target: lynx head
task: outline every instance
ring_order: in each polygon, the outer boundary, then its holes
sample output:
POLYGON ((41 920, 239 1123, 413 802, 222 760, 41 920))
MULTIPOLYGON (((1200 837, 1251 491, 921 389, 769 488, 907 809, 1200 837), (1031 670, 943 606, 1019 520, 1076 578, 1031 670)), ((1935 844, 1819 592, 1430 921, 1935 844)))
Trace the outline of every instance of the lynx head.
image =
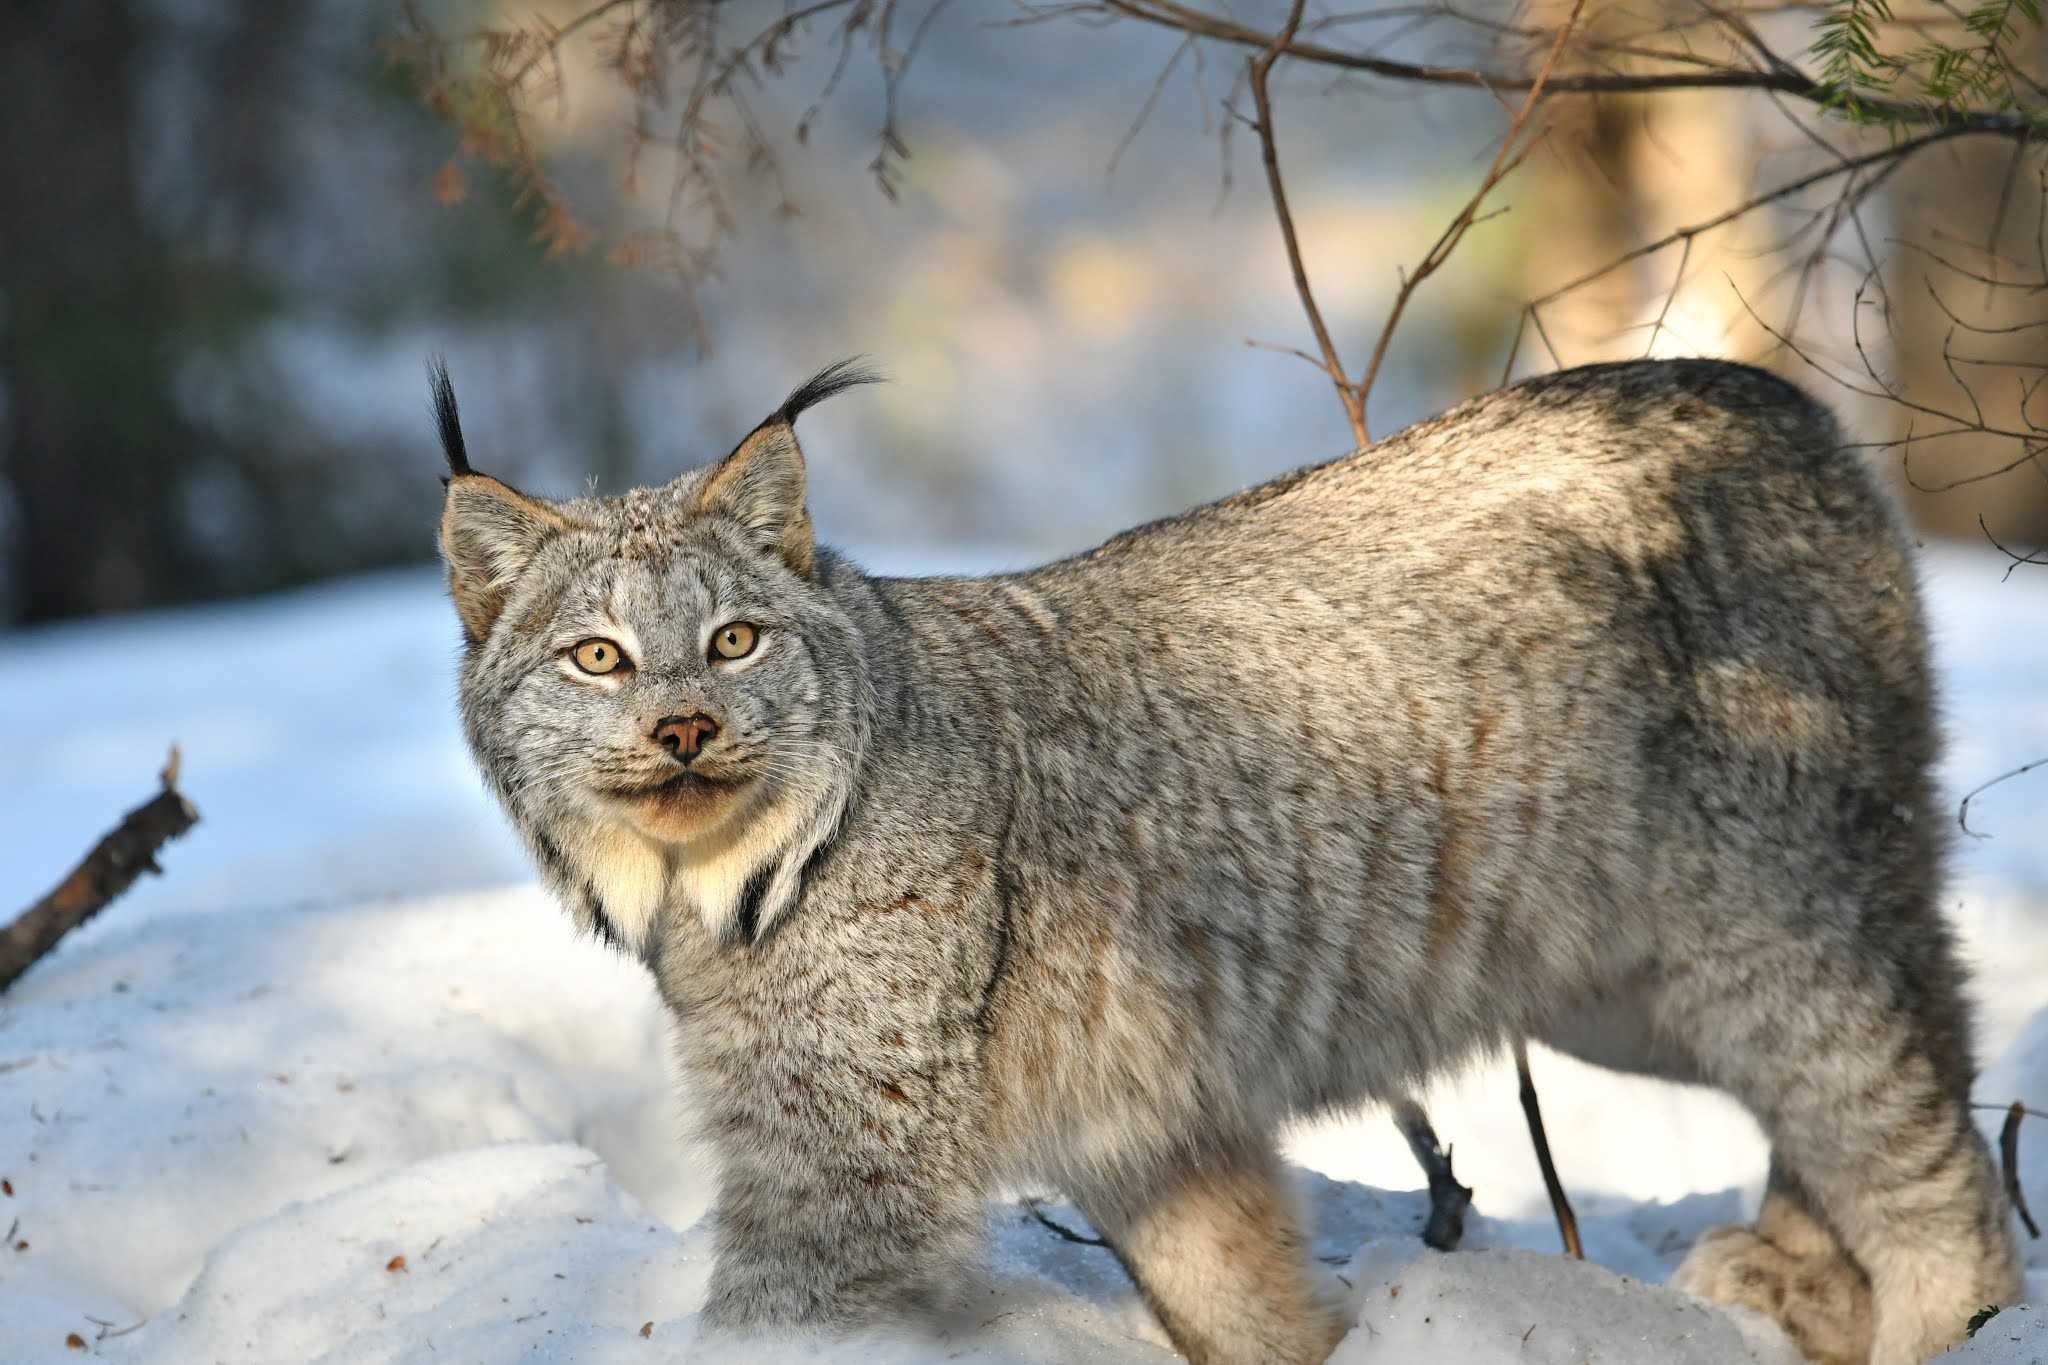
POLYGON ((872 709, 856 629, 828 590, 805 504, 805 464, 793 427, 804 408, 873 376, 842 361, 803 385, 720 462, 655 488, 557 501, 529 496, 470 467, 446 367, 431 369, 435 409, 450 470, 439 541, 465 638, 460 705, 472 753, 554 889, 584 926, 636 954, 646 953, 664 910, 698 914, 715 933, 755 937, 797 897, 807 863, 831 838, 847 808, 872 709))

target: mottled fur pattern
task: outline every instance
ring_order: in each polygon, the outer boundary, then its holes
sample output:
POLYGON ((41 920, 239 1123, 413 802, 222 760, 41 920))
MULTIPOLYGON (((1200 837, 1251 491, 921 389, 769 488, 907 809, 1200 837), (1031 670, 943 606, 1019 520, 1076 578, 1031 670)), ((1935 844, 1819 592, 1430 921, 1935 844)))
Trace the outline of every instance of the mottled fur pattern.
POLYGON ((463 718, 480 766, 573 915, 648 965, 670 1010, 721 1175, 711 1325, 851 1325, 940 1295, 977 1246, 986 1192, 1007 1181, 1060 1186, 1103 1228, 1177 1345, 1196 1361, 1313 1361, 1342 1333, 1339 1311, 1318 1297, 1273 1156, 1281 1121, 1390 1096, 1522 1036, 1613 1066, 1720 1087, 1750 1107, 1774 1144, 1774 1183, 1758 1229, 1705 1237, 1680 1283, 1775 1315, 1819 1358, 1903 1365, 1935 1353, 2019 1283, 2005 1200, 1965 1107, 1973 1066, 1962 970, 1936 906, 1945 847, 1931 776, 1937 744, 1926 636, 1910 556, 1885 500, 1821 407, 1775 376, 1715 362, 1654 362, 1570 370, 1487 396, 1355 454, 1126 534, 1074 560, 992 578, 874 579, 812 541, 791 403, 716 467, 619 497, 542 502, 458 467, 442 533, 464 629, 463 718), (688 772, 652 736, 663 718, 704 714, 719 728, 688 772), (614 642, 631 667, 587 677, 569 655, 588 636, 614 642), (735 620, 759 631, 752 654, 728 661, 706 646, 735 620))

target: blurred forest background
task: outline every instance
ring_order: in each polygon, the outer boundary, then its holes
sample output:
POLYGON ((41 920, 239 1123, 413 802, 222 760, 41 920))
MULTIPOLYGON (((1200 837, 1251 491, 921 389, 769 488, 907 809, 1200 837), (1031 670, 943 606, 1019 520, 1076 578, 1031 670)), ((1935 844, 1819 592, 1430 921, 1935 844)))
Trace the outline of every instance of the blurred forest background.
MULTIPOLYGON (((1276 33, 1289 6, 938 5, 422 0, 411 8, 346 0, 11 0, 0 22, 0 623, 28 623, 246 593, 431 556, 440 467, 425 407, 424 358, 448 355, 479 467, 545 493, 654 480, 718 455, 810 371, 842 355, 869 354, 894 382, 811 418, 812 500, 821 536, 859 551, 973 545, 992 562, 1026 563, 1349 447, 1345 414, 1316 366, 1247 343, 1311 347, 1248 118, 1244 43, 1189 35, 1156 15, 1221 16, 1276 33)), ((2048 477, 2037 462, 2048 408, 2048 185, 2040 136, 1955 138, 1845 173, 1843 160, 1902 145, 1911 128, 1865 126, 1774 89, 1553 95, 1537 109, 1532 149, 1410 305, 1368 402, 1376 436, 1521 373, 1643 353, 1720 355, 1765 362, 1830 401, 1906 490, 1924 528, 2029 550, 2048 542, 2048 477), (1540 345, 1523 305, 1626 253, 1834 166, 1808 187, 1642 256, 1545 306, 1540 345)), ((1400 287, 1488 170, 1515 97, 1287 58, 1271 82, 1293 219, 1324 319, 1356 375, 1400 287)), ((1843 4, 1644 2, 1588 6, 1561 71, 1825 64, 1811 46, 1843 4)), ((1564 5, 1481 1, 1306 11, 1303 41, 1392 60, 1533 70, 1564 5)), ((2039 110, 2045 46, 2036 5, 2006 3, 1995 32, 1944 0, 1898 0, 1875 33, 1880 48, 1937 35, 1994 48, 2013 73, 1995 106, 2039 110)))

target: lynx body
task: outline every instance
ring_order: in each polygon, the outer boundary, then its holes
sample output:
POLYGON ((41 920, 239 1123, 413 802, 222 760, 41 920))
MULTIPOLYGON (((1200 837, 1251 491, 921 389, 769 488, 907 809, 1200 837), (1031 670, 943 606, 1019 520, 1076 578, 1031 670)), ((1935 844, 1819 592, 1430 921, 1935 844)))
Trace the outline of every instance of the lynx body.
POLYGON ((1271 1137, 1284 1119, 1385 1098, 1524 1035, 1614 1067, 1721 1087, 1753 1111, 1773 1145, 1772 1177, 1757 1228, 1708 1233, 1679 1273, 1680 1286, 1775 1315, 1814 1358, 1902 1365, 1934 1354, 2019 1283, 2005 1200, 1966 1107, 1973 1063, 1963 975, 1936 906, 1944 862, 1929 659, 1912 561, 1885 499, 1822 408, 1767 373, 1706 361, 1569 370, 1484 397, 1352 455, 1140 529, 1047 568, 987 578, 880 580, 813 544, 795 416, 861 376, 827 370, 716 466, 618 497, 543 502, 469 470, 445 375, 436 384, 453 476, 441 536, 466 634, 462 712, 478 763, 573 916, 648 965, 667 1005, 720 1177, 709 1323, 851 1325, 922 1302, 973 1256, 995 1184, 1044 1181, 1070 1192, 1105 1233, 1174 1341, 1194 1361, 1316 1361, 1344 1330, 1315 1287, 1271 1137))

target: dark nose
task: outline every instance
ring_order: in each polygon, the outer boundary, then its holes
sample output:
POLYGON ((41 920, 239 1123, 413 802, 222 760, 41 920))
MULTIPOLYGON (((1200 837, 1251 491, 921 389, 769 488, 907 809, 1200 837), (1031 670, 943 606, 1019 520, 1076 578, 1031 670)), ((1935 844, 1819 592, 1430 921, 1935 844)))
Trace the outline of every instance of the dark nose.
POLYGON ((652 733, 653 740, 664 747, 675 757, 687 764, 697 756, 703 746, 719 733, 719 725, 710 716, 700 713, 684 716, 667 716, 657 722, 652 733))

